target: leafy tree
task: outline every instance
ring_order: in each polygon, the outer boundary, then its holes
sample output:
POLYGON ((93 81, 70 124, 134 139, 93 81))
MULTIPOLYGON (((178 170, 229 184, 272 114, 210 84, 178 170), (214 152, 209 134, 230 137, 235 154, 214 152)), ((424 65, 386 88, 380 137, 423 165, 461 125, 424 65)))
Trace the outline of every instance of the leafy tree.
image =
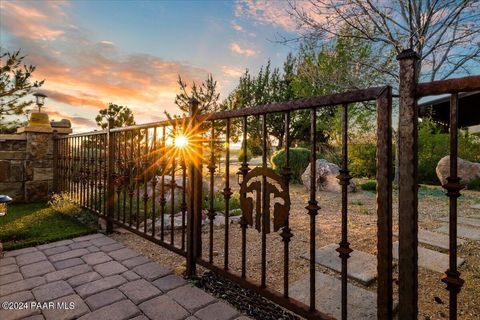
POLYGON ((132 111, 128 107, 115 104, 109 102, 108 108, 100 110, 98 115, 96 116, 95 120, 98 126, 105 130, 108 126, 108 119, 113 117, 114 121, 114 127, 121 127, 135 125, 134 117, 132 111))
MULTIPOLYGON (((313 38, 324 43, 330 42, 332 38, 355 38, 364 40, 372 44, 380 55, 388 56, 392 50, 398 54, 405 49, 412 48, 419 54, 419 75, 431 81, 448 78, 459 73, 466 74, 472 71, 472 67, 480 61, 480 48, 478 44, 480 37, 480 2, 476 0, 450 1, 365 1, 335 0, 308 0, 308 3, 293 0, 289 0, 290 4, 289 12, 296 20, 305 38, 313 38), (345 26, 349 26, 352 32, 347 33, 343 32, 345 26)), ((387 74, 389 70, 383 70, 376 61, 372 61, 367 66, 382 71, 387 74)))
POLYGON ((26 108, 31 105, 34 101, 30 99, 25 99, 26 96, 31 93, 33 89, 38 88, 43 85, 44 81, 32 81, 32 75, 36 68, 34 65, 28 65, 23 63, 25 56, 21 55, 20 50, 12 53, 10 52, 5 52, 0 46, 0 120, 2 120, 2 127, 9 125, 3 123, 3 118, 8 115, 19 115, 23 114, 26 108))
POLYGON ((213 80, 213 75, 209 74, 206 80, 199 85, 197 85, 194 81, 190 90, 189 90, 186 82, 182 80, 180 74, 177 82, 179 85, 180 93, 175 96, 175 103, 184 114, 188 114, 190 107, 190 100, 194 98, 199 102, 199 114, 206 114, 219 111, 225 108, 219 103, 219 92, 217 92, 217 81, 213 80))

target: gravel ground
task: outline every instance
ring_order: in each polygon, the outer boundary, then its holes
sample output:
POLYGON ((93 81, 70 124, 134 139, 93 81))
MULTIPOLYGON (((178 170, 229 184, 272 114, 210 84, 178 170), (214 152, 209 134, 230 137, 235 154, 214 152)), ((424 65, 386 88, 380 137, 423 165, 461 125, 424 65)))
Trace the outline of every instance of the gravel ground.
MULTIPOLYGON (((303 186, 295 185, 291 187, 291 208, 290 225, 294 235, 290 244, 290 284, 308 275, 309 262, 299 256, 309 251, 309 217, 305 208, 309 194, 303 186)), ((349 241, 353 249, 376 254, 376 234, 375 193, 362 190, 349 194, 349 241)), ((459 296, 459 319, 478 319, 480 311, 480 249, 477 242, 471 241, 459 248, 458 255, 466 259, 465 263, 459 270, 465 283, 459 296)), ((442 274, 420 268, 419 273, 419 299, 420 319, 437 319, 448 318, 448 292, 441 280, 442 274)), ((341 234, 340 195, 335 193, 319 192, 318 199, 321 209, 316 218, 317 248, 332 243, 339 243, 341 234)), ((422 187, 419 196, 419 226, 431 231, 441 225, 434 220, 448 215, 448 199, 439 187, 422 187)), ((185 263, 183 258, 151 242, 133 234, 128 233, 115 235, 113 237, 145 255, 170 267, 178 273, 183 272, 185 263)), ((283 288, 283 243, 279 234, 272 231, 267 237, 267 286, 282 292, 283 288)), ((249 228, 247 234, 247 276, 250 280, 259 281, 261 275, 260 270, 261 236, 259 232, 249 228)), ((229 254, 229 267, 232 272, 241 272, 241 231, 238 225, 231 225, 230 229, 229 254)), ((480 199, 480 192, 465 190, 459 200, 459 216, 480 217, 480 211, 469 207, 480 199)), ((216 228, 214 232, 214 263, 223 267, 224 239, 224 228, 216 228)), ((203 240, 203 252, 206 259, 208 254, 208 228, 204 227, 203 240)), ((398 211, 394 204, 394 231, 397 231, 398 211)), ((231 186, 237 185, 234 173, 231 177, 231 186)), ((321 267, 317 266, 317 270, 331 274, 335 274, 321 267)), ((375 284, 365 289, 376 291, 375 284)), ((397 194, 394 190, 393 199, 397 204, 397 194)), ((180 235, 176 233, 176 244, 179 244, 180 235)), ((394 270, 394 279, 397 278, 397 270, 394 270)), ((206 270, 199 268, 200 273, 206 270)), ((360 283, 354 283, 361 287, 360 283)), ((217 181, 222 182, 220 177, 217 181)))

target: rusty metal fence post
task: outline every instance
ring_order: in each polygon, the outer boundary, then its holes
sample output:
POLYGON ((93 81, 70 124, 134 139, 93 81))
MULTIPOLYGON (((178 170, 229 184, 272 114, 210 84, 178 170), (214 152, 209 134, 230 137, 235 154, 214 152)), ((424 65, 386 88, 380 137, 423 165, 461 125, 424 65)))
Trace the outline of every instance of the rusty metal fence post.
POLYGON ((196 274, 196 259, 201 256, 202 247, 201 240, 202 206, 202 171, 201 156, 202 152, 201 141, 199 135, 199 125, 196 118, 197 117, 199 101, 193 98, 190 101, 190 111, 189 113, 190 119, 186 130, 192 152, 190 153, 191 157, 187 159, 188 163, 188 187, 187 228, 187 275, 192 276, 196 274))
POLYGON ((417 64, 419 57, 411 48, 399 54, 397 58, 400 64, 399 111, 399 149, 399 256, 399 319, 406 320, 417 319, 418 313, 418 193, 417 169, 418 165, 418 130, 417 126, 418 114, 416 93, 417 83, 417 64))
POLYGON ((393 311, 392 246, 392 181, 393 175, 392 168, 392 96, 391 87, 387 87, 377 99, 377 137, 376 172, 377 184, 376 188, 377 198, 377 228, 378 232, 377 251, 377 270, 378 278, 377 301, 377 319, 385 320, 393 318, 393 311))
POLYGON ((114 151, 115 145, 113 137, 111 130, 114 126, 114 118, 108 118, 107 139, 106 159, 107 173, 107 182, 105 188, 107 200, 106 203, 106 233, 113 233, 113 225, 114 203, 114 181, 115 149, 114 151))

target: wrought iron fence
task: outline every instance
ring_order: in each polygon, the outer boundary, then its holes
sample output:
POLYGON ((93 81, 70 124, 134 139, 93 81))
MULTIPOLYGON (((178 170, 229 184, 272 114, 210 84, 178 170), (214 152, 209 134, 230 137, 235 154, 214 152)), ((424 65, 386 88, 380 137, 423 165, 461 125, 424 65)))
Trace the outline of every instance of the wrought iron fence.
MULTIPOLYGON (((321 205, 317 200, 317 179, 310 179, 309 198, 303 209, 309 220, 308 299, 301 301, 292 298, 289 293, 292 238, 296 231, 290 224, 291 209, 290 188, 291 177, 290 156, 292 130, 291 117, 300 111, 310 119, 310 176, 316 177, 318 114, 329 108, 341 108, 341 169, 338 178, 341 190, 341 234, 337 251, 341 259, 341 319, 348 318, 347 287, 348 260, 352 251, 348 235, 348 186, 352 177, 348 165, 348 110, 355 103, 373 103, 376 107, 376 164, 377 264, 377 319, 393 319, 392 215, 392 89, 384 86, 306 99, 202 115, 197 114, 198 102, 192 100, 190 115, 185 118, 129 127, 58 137, 55 143, 55 188, 57 192, 69 192, 76 203, 106 219, 108 232, 116 224, 187 258, 187 274, 195 275, 197 263, 261 294, 308 319, 332 319, 331 315, 319 311, 316 302, 316 282, 315 252, 318 233, 317 218, 321 205), (280 173, 272 169, 268 161, 269 139, 269 117, 282 121, 285 156, 285 161, 280 173), (281 258, 283 277, 281 290, 268 284, 269 254, 266 242, 280 241, 283 250, 281 258), (253 167, 247 158, 248 136, 254 123, 259 133, 262 152, 261 162, 253 167), (233 134, 241 140, 244 156, 238 166, 238 181, 232 182, 230 178, 233 168, 230 152, 233 134), (238 227, 231 224, 233 196, 238 196, 240 215, 238 227), (248 262, 257 257, 260 261, 259 275, 248 269, 248 262), (217 174, 218 159, 224 157, 224 179, 217 174), (232 265, 231 254, 239 255, 240 265, 232 265), (259 256, 255 257, 249 249, 258 245, 259 256), (231 248, 232 237, 238 238, 238 248, 231 248), (221 217, 215 207, 222 197, 221 217), (222 219, 225 223, 219 229, 215 222, 222 219)), ((458 92, 480 90, 480 77, 476 77, 422 84, 415 83, 415 55, 410 52, 400 56, 400 149, 399 212, 399 315, 401 319, 415 319, 418 311, 417 222, 417 101, 419 97, 442 93, 452 93, 451 114, 451 156, 456 160, 458 92)), ((451 163, 451 174, 446 187, 450 201, 450 267, 444 280, 450 292, 450 318, 456 318, 456 298, 462 283, 456 265, 456 200, 461 189, 454 159, 451 163)))

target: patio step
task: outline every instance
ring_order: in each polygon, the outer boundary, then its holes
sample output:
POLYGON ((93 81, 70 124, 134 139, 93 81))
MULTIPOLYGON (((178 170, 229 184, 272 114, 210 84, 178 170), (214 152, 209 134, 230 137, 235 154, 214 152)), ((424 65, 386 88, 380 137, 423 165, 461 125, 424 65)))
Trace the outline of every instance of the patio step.
MULTIPOLYGON (((471 226, 463 225, 459 224, 458 226, 457 224, 457 236, 463 238, 471 240, 480 240, 480 228, 471 226)), ((449 232, 449 228, 448 224, 446 224, 441 227, 437 229, 434 230, 437 232, 448 234, 449 232)))
MULTIPOLYGON (((480 220, 479 218, 463 217, 458 217, 457 220, 457 224, 469 225, 470 226, 476 227, 480 227, 480 220)), ((449 222, 449 217, 445 217, 437 219, 437 221, 448 222, 449 222)))
MULTIPOLYGON (((347 274, 349 278, 353 279, 367 286, 373 282, 377 275, 377 258, 376 256, 362 251, 354 250, 348 260, 347 274)), ((316 250, 315 256, 315 260, 317 264, 341 273, 341 259, 338 252, 335 250, 340 246, 337 244, 330 244, 316 250)), ((306 253, 301 256, 309 261, 310 257, 309 253, 306 253)))
MULTIPOLYGON (((448 250, 449 248, 449 236, 442 233, 433 232, 426 230, 422 229, 418 229, 418 239, 419 243, 424 244, 443 249, 448 250)), ((457 239, 457 246, 459 246, 463 245, 465 241, 461 239, 457 239)), ((398 233, 397 231, 394 235, 398 237, 398 233)))
MULTIPOLYGON (((425 248, 421 247, 418 247, 418 265, 424 268, 442 273, 449 268, 449 255, 425 248)), ((399 242, 393 242, 393 258, 398 260, 399 256, 399 242)), ((457 266, 461 266, 465 261, 463 258, 457 257, 457 266)))
MULTIPOLYGON (((320 312, 328 314, 337 319, 341 319, 341 280, 333 276, 316 271, 315 289, 316 287, 315 297, 316 307, 320 312)), ((377 294, 349 283, 347 285, 347 297, 348 319, 356 319, 360 320, 367 319, 377 319, 377 294)), ((290 285, 289 294, 290 297, 309 305, 310 279, 308 275, 290 285)))

